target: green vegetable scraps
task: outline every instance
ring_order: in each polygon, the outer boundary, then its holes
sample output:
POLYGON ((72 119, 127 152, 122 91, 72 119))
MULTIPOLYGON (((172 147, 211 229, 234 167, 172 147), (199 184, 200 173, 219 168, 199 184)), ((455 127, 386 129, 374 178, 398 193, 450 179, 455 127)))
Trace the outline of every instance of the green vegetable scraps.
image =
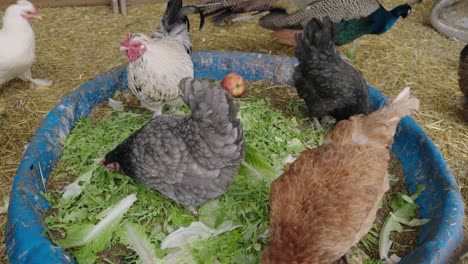
MULTIPOLYGON (((65 189, 51 190, 45 195, 53 207, 45 220, 52 238, 56 244, 67 249, 79 263, 92 263, 99 262, 100 255, 107 250, 121 257, 125 263, 211 263, 216 260, 222 263, 258 263, 260 254, 268 240, 268 205, 270 182, 280 175, 286 158, 297 157, 302 151, 320 145, 324 135, 309 128, 304 131, 299 129, 304 120, 285 117, 281 112, 271 109, 269 99, 237 99, 240 105, 239 117, 243 123, 247 147, 246 156, 234 181, 225 194, 214 200, 204 203, 198 210, 199 216, 195 217, 190 212, 151 189, 118 172, 108 172, 96 162, 151 118, 151 114, 137 114, 138 109, 124 113, 118 102, 113 102, 114 111, 107 112, 99 120, 95 117, 81 119, 64 144, 61 160, 51 176, 55 179, 66 177, 72 181, 65 189), (136 253, 115 252, 116 245, 123 245, 136 253), (183 246, 161 246, 174 245, 175 241, 183 246)), ((180 111, 186 115, 189 111, 186 106, 180 111)))
POLYGON ((408 196, 403 194, 399 194, 396 199, 392 202, 391 207, 393 211, 386 219, 382 227, 379 237, 379 254, 381 259, 387 260, 389 257, 388 255, 392 242, 390 239, 390 235, 392 231, 396 231, 400 233, 404 231, 402 224, 413 227, 423 225, 427 223, 430 219, 414 219, 418 205, 413 201, 420 196, 421 192, 425 189, 425 185, 420 185, 412 196, 408 196))
MULTIPOLYGON (((72 183, 60 190, 50 190, 45 195, 53 207, 45 219, 52 239, 58 245, 67 249, 79 263, 97 263, 106 251, 120 258, 123 263, 228 263, 259 263, 259 257, 269 238, 268 219, 270 183, 280 175, 285 162, 297 157, 305 149, 317 147, 323 140, 324 132, 315 132, 309 125, 305 131, 300 129, 305 120, 285 117, 282 113, 271 108, 268 99, 237 99, 240 105, 239 117, 242 121, 246 140, 246 156, 232 184, 224 195, 203 204, 198 209, 199 214, 196 218, 187 210, 151 189, 118 172, 105 171, 97 162, 108 152, 151 119, 152 114, 139 114, 138 109, 123 113, 121 104, 115 101, 111 102, 112 111, 106 112, 99 120, 95 117, 81 119, 64 144, 64 149, 59 163, 52 175, 53 179, 71 178, 72 183), (135 254, 128 254, 130 248, 135 254)), ((429 220, 411 220, 417 208, 413 201, 420 194, 420 190, 410 197, 401 194, 392 204, 393 212, 387 219, 380 233, 375 226, 361 243, 366 247, 378 243, 382 258, 387 257, 391 242, 389 236, 392 231, 402 231, 401 224, 413 226, 423 224, 429 220)), ((190 110, 185 105, 178 114, 188 114, 190 110)), ((378 261, 365 259, 365 263, 382 263, 378 261)))

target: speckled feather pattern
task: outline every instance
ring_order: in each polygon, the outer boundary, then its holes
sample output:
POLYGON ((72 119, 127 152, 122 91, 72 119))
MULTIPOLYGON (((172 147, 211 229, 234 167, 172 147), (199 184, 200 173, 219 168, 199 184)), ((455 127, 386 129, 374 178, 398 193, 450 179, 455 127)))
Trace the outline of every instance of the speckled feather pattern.
POLYGON ((245 145, 242 126, 240 120, 236 118, 238 107, 228 93, 221 88, 207 82, 200 82, 187 78, 181 84, 185 103, 191 108, 192 114, 188 116, 158 115, 147 124, 106 155, 106 163, 118 162, 122 171, 127 175, 157 190, 164 195, 177 202, 193 212, 198 204, 223 194, 232 181, 245 155, 245 145))
POLYGON ((181 79, 187 77, 193 77, 194 72, 193 68, 193 64, 190 56, 187 52, 184 44, 171 38, 153 39, 143 35, 142 39, 147 45, 147 51, 137 60, 128 64, 128 83, 131 90, 142 102, 147 101, 166 101, 175 100, 180 94, 178 86, 181 79))
POLYGON ((297 25, 304 25, 312 18, 317 18, 321 19, 328 15, 334 22, 338 22, 344 19, 361 18, 369 15, 382 6, 378 0, 201 0, 202 4, 210 4, 217 3, 218 5, 211 7, 205 8, 206 12, 215 14, 215 22, 217 19, 216 15, 220 14, 216 10, 221 11, 222 15, 220 17, 224 16, 229 13, 239 13, 255 11, 270 11, 272 12, 264 16, 259 20, 259 24, 263 27, 271 29, 286 28, 297 25))
POLYGON ((320 1, 305 1, 303 6, 292 6, 285 10, 287 15, 280 18, 273 13, 262 17, 259 22, 262 27, 273 29, 278 28, 284 28, 299 25, 305 26, 310 19, 313 18, 323 19, 325 16, 329 16, 334 23, 336 23, 342 20, 349 20, 349 19, 366 17, 381 7, 381 6, 378 0, 333 0, 329 1, 324 0, 320 1))
POLYGON ((305 151, 279 178, 272 183, 270 197, 270 241, 262 256, 262 263, 329 263, 341 257, 368 232, 375 218, 379 202, 389 187, 388 179, 386 175, 390 156, 389 152, 397 126, 401 118, 409 113, 409 109, 418 108, 418 100, 409 97, 409 88, 402 92, 402 97, 368 116, 358 115, 342 121, 327 135, 323 145, 315 149, 305 151))
POLYGON ((293 77, 298 94, 305 102, 311 117, 322 117, 327 115, 331 115, 338 120, 346 119, 355 114, 366 113, 368 106, 368 88, 361 72, 342 59, 334 44, 333 37, 333 25, 329 20, 325 19, 323 23, 315 19, 309 22, 304 31, 304 38, 300 37, 296 38, 297 48, 296 53, 299 63, 295 70, 293 77))
POLYGON ((142 105, 156 112, 160 111, 164 103, 171 101, 175 101, 179 95, 179 90, 178 86, 181 79, 187 77, 193 77, 194 72, 193 65, 190 55, 192 47, 190 35, 188 31, 188 20, 186 15, 198 11, 189 6, 183 7, 181 0, 172 0, 168 2, 167 8, 156 30, 152 33, 151 38, 143 34, 137 34, 141 42, 145 44, 147 49, 145 53, 135 61, 128 64, 128 81, 130 90, 138 97, 142 105))

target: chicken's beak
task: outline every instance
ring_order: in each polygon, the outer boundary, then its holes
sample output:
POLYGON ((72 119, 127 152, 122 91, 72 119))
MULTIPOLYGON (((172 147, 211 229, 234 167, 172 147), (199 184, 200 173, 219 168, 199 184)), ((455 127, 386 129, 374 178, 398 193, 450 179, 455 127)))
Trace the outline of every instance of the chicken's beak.
POLYGON ((122 51, 126 51, 129 49, 127 47, 121 46, 120 46, 119 50, 122 51))
POLYGON ((37 19, 42 20, 42 16, 40 15, 38 7, 35 7, 35 13, 33 15, 35 19, 37 19))

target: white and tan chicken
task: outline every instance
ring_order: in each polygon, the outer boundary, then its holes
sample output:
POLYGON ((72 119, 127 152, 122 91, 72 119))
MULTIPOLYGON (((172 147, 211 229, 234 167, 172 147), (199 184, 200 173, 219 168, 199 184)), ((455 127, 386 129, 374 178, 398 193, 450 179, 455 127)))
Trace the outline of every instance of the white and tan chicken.
POLYGON ((130 89, 140 101, 141 105, 155 112, 155 115, 161 114, 164 104, 170 105, 174 108, 179 106, 182 102, 179 97, 179 84, 181 79, 194 76, 193 64, 190 56, 192 47, 189 31, 189 25, 187 15, 195 13, 199 13, 201 17, 200 28, 203 26, 204 18, 200 10, 194 6, 182 6, 182 0, 169 0, 166 10, 156 31, 152 34, 151 38, 141 33, 132 34, 121 42, 121 50, 125 51, 130 61, 127 68, 128 72, 128 84, 130 89))
POLYGON ((25 0, 20 0, 16 3, 8 7, 3 17, 3 24, 0 33, 0 86, 5 83, 15 78, 19 78, 23 80, 31 82, 32 86, 38 88, 43 88, 52 85, 53 81, 49 80, 37 79, 32 78, 31 70, 30 69, 35 59, 35 35, 30 23, 36 19, 40 19, 39 9, 30 2, 25 0))

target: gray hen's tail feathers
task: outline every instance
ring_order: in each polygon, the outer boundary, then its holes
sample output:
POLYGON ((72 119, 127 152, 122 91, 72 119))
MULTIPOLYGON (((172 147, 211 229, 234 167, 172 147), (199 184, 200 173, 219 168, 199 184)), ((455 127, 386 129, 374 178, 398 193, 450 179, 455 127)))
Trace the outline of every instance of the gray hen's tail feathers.
POLYGON ((296 52, 296 57, 300 60, 306 60, 310 59, 311 55, 319 53, 321 51, 328 51, 335 52, 334 33, 334 26, 332 22, 328 16, 323 19, 323 23, 318 20, 319 19, 314 18, 310 20, 304 29, 304 36, 301 34, 296 35, 295 39, 297 47, 296 52))
POLYGON ((231 95, 223 89, 205 80, 201 81, 190 78, 185 78, 181 80, 180 87, 184 95, 183 100, 190 108, 192 112, 192 119, 200 121, 205 120, 215 127, 219 127, 231 122, 237 120, 236 116, 239 109, 238 105, 234 101, 231 95))
MULTIPOLYGON (((190 78, 181 79, 180 88, 184 95, 183 100, 190 108, 192 112, 187 118, 193 126, 191 128, 192 132, 200 135, 211 152, 215 153, 224 163, 228 162, 231 163, 240 162, 244 157, 245 149, 245 145, 241 121, 236 116, 239 108, 229 93, 220 87, 205 80, 200 81, 190 78)), ((199 145, 192 151, 196 152, 201 149, 199 145)))

